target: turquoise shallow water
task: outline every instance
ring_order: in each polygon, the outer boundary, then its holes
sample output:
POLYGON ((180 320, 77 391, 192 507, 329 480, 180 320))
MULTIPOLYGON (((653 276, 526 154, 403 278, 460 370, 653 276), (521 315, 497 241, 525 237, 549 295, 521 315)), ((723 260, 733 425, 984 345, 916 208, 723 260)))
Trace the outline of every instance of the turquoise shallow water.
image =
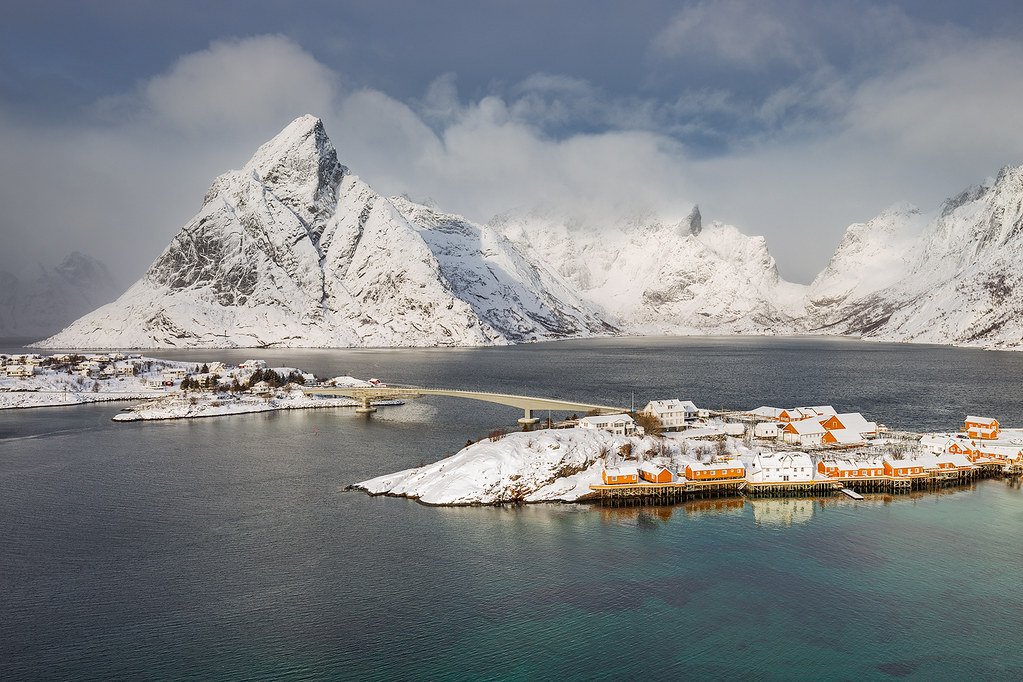
MULTIPOLYGON (((153 424, 113 424, 117 404, 0 413, 0 679, 108 678, 583 679, 661 678, 846 679, 1023 678, 1023 491, 999 480, 937 495, 808 500, 719 500, 672 507, 610 508, 564 505, 511 508, 440 508, 340 491, 346 483, 438 458, 516 415, 501 407, 434 399, 380 412, 368 421, 342 409, 153 424)), ((726 404, 805 402, 790 376, 801 372, 804 393, 911 429, 950 426, 971 406, 1023 425, 1018 389, 1023 355, 786 339, 687 340, 572 343, 477 351, 264 352, 270 360, 312 369, 440 385, 524 389, 546 382, 566 397, 619 400, 638 385, 637 400, 675 394, 726 404)))

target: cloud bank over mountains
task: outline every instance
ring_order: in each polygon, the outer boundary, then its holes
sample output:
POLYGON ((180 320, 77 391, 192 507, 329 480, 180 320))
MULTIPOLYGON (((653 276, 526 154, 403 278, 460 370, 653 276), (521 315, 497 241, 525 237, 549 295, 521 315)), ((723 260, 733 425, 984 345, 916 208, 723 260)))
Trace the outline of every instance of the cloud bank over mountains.
MULTIPOLYGON (((827 261, 847 224, 868 218, 898 199, 928 205, 1006 164, 1023 161, 1023 140, 1015 120, 1023 102, 1023 46, 1009 37, 952 22, 923 20, 909 9, 852 2, 829 5, 786 2, 770 5, 726 0, 686 5, 624 55, 635 54, 635 88, 625 89, 551 66, 517 78, 463 86, 457 57, 410 97, 393 96, 364 75, 346 70, 344 57, 360 45, 334 47, 279 32, 220 39, 178 57, 157 73, 93 99, 83 110, 56 119, 24 116, 0 88, 0 201, 7 260, 0 267, 47 260, 53 243, 92 252, 124 278, 139 275, 196 207, 210 177, 243 164, 252 148, 300 113, 313 112, 325 120, 342 158, 382 192, 431 201, 481 222, 507 209, 556 204, 593 223, 650 210, 680 220, 697 201, 705 215, 766 236, 786 278, 807 282, 827 261)), ((479 53, 478 60, 503 58, 479 53)))

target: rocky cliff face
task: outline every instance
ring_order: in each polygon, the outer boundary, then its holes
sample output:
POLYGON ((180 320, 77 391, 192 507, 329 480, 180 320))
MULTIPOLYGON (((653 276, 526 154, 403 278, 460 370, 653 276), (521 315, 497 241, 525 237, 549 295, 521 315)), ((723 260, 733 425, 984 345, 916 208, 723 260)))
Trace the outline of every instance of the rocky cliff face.
POLYGON ((316 346, 325 347, 479 345, 606 333, 614 330, 552 277, 533 266, 513 246, 485 228, 402 201, 397 204, 381 196, 341 165, 319 119, 308 116, 296 120, 260 149, 241 170, 227 173, 215 179, 198 214, 183 228, 140 280, 116 301, 88 315, 39 345, 46 347, 147 347, 316 346))

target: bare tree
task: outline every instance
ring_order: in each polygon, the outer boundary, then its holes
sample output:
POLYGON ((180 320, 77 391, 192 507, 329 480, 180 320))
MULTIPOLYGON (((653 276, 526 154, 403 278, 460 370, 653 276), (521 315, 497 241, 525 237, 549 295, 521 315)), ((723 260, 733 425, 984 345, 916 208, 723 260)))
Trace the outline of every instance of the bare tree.
POLYGON ((638 412, 631 415, 638 426, 642 427, 646 435, 657 436, 663 432, 663 425, 660 419, 654 415, 642 412, 638 412))

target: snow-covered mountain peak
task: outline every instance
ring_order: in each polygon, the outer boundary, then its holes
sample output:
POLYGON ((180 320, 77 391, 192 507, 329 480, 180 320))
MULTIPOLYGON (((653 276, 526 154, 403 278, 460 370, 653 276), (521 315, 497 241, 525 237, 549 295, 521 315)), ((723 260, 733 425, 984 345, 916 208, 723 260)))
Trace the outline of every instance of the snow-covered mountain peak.
POLYGON ((200 211, 178 233, 144 276, 115 302, 89 314, 41 344, 50 347, 387 346, 483 345, 610 333, 617 329, 603 320, 603 311, 583 301, 559 279, 490 229, 400 198, 388 201, 338 162, 336 152, 318 119, 308 116, 297 119, 261 148, 241 170, 221 174, 213 184, 200 211))
POLYGON ((894 203, 881 211, 875 219, 892 219, 900 217, 915 215, 921 213, 920 209, 912 203, 907 201, 902 201, 894 203))
POLYGON ((490 224, 523 250, 534 255, 578 291, 583 298, 612 312, 616 325, 635 333, 790 333, 796 328, 792 319, 801 312, 803 287, 782 281, 763 238, 745 236, 734 227, 716 222, 704 226, 695 209, 688 217, 667 219, 652 213, 636 214, 604 228, 573 225, 560 216, 533 212, 503 215, 490 224))
POLYGON ((307 220, 314 220, 332 209, 337 201, 337 188, 348 169, 339 163, 335 147, 328 137, 321 120, 309 114, 296 119, 272 139, 260 147, 244 167, 242 173, 250 175, 262 185, 270 189, 286 205, 307 220))
POLYGON ((255 170, 262 180, 268 184, 274 184, 280 180, 272 174, 274 168, 287 164, 306 166, 312 161, 319 162, 322 158, 337 164, 336 151, 326 132, 321 120, 311 115, 306 115, 295 119, 269 141, 261 145, 245 165, 244 170, 255 170))

